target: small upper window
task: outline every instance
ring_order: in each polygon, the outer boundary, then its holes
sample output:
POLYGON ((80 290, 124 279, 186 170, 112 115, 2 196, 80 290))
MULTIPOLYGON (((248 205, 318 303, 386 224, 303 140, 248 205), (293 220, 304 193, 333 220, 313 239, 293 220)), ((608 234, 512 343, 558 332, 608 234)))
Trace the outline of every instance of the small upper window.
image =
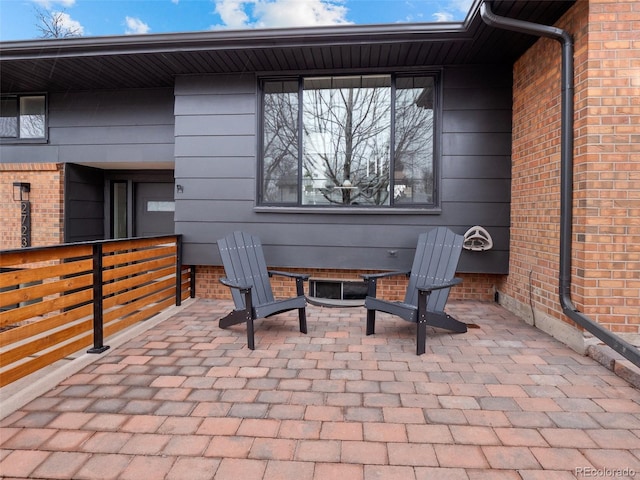
POLYGON ((10 95, 0 97, 0 137, 4 139, 44 139, 46 131, 46 120, 45 116, 46 106, 46 97, 43 95, 10 95))

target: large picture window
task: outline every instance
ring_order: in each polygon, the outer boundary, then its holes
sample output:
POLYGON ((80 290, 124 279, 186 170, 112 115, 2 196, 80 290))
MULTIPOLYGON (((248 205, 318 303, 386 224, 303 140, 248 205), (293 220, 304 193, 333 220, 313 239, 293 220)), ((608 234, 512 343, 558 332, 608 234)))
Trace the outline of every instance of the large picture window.
POLYGON ((360 76, 334 76, 262 81, 262 154, 260 200, 261 205, 390 207, 399 206, 433 206, 435 202, 434 161, 435 79, 432 75, 397 76, 391 75, 364 75, 360 76))
POLYGON ((46 106, 46 99, 44 95, 8 95, 0 97, 0 138, 7 139, 44 139, 46 134, 45 116, 46 106))

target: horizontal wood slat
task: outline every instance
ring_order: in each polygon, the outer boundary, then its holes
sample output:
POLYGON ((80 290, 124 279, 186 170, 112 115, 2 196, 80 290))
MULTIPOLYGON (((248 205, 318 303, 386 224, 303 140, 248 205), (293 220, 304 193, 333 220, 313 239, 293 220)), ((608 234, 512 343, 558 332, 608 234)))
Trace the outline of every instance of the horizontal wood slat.
POLYGON ((75 274, 90 271, 93 267, 93 263, 91 259, 82 260, 48 266, 16 270, 4 273, 0 273, 0 285, 7 287, 34 282, 53 277, 62 277, 66 275, 75 274))
POLYGON ((59 327, 65 324, 78 319, 92 315, 93 306, 90 303, 89 304, 65 311, 57 315, 45 318, 14 328, 0 332, 0 344, 3 345, 14 343, 59 327))
POLYGON ((59 344, 71 339, 80 334, 91 331, 92 325, 92 320, 86 320, 57 331, 49 333, 44 337, 40 337, 22 344, 17 347, 0 354, 0 368, 4 367, 14 362, 38 352, 45 350, 52 345, 59 344))
POLYGON ((105 242, 103 246, 103 251, 105 254, 120 251, 156 246, 160 245, 175 244, 178 236, 164 236, 166 237, 161 237, 137 239, 128 239, 115 241, 105 242))
POLYGON ((136 262, 140 262, 143 260, 165 256, 175 255, 175 247, 163 247, 165 248, 139 250, 134 252, 124 253, 105 256, 103 260, 103 266, 108 267, 136 262))
POLYGON ((138 311, 129 316, 124 318, 118 322, 109 324, 105 326, 105 333, 107 336, 112 335, 136 323, 150 318, 165 309, 173 305, 173 298, 167 298, 167 299, 152 306, 147 309, 138 311))
MULTIPOLYGON (((132 264, 126 266, 110 268, 103 271, 103 281, 108 281, 136 274, 140 272, 141 266, 140 264, 132 264)), ((167 266, 175 266, 175 257, 167 257, 162 259, 148 261, 144 263, 144 269, 149 270, 153 270, 167 266)))
MULTIPOLYGON (((113 316, 113 312, 108 309, 119 307, 123 309, 131 306, 136 299, 144 303, 149 303, 149 300, 145 297, 159 290, 167 288, 175 287, 175 279, 168 279, 163 281, 151 284, 104 299, 105 320, 111 316, 113 316)), ((176 295, 174 291, 172 295, 176 295)))
POLYGON ((92 351, 101 352, 105 335, 111 335, 140 321, 148 319, 172 305, 177 305, 194 294, 191 267, 180 267, 181 235, 148 238, 117 240, 45 247, 37 247, 0 252, 0 386, 6 385, 56 361, 93 344, 92 351), (94 284, 95 278, 101 278, 101 283, 94 284), (101 328, 94 330, 97 321, 101 328), (102 270, 95 270, 101 264, 102 270))
POLYGON ((71 258, 87 256, 92 254, 92 245, 79 245, 77 246, 63 246, 48 248, 42 250, 36 249, 37 250, 26 249, 18 251, 9 251, 0 253, 0 267, 4 268, 11 267, 19 267, 23 265, 49 261, 58 261, 71 258))
POLYGON ((86 347, 91 344, 91 335, 86 335, 74 341, 42 354, 28 361, 6 370, 0 376, 0 387, 2 387, 51 364, 86 347))
POLYGON ((4 308, 13 304, 40 299, 49 295, 63 294, 66 292, 82 288, 86 288, 92 286, 93 276, 90 274, 50 282, 0 293, 0 308, 4 308))
POLYGON ((103 288, 103 295, 105 296, 128 289, 136 288, 149 282, 167 277, 175 274, 175 267, 169 267, 160 270, 152 271, 132 277, 126 278, 106 284, 103 288))
MULTIPOLYGON (((93 297, 93 291, 90 289, 86 289, 79 292, 69 294, 45 300, 22 307, 0 312, 0 328, 9 325, 15 324, 25 320, 39 320, 39 317, 52 314, 60 309, 69 308, 91 301, 93 297)), ((0 346, 2 344, 0 339, 0 346)))

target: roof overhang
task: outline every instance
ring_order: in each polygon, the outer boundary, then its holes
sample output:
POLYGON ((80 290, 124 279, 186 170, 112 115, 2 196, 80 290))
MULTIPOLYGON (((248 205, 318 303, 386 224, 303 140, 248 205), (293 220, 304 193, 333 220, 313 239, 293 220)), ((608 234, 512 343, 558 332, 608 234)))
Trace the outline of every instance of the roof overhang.
MULTIPOLYGON (((201 32, 107 37, 84 37, 6 42, 0 44, 0 92, 23 92, 163 87, 173 87, 175 76, 193 74, 257 73, 348 72, 384 71, 446 65, 513 63, 536 39, 526 35, 492 28, 484 24, 479 15, 480 0, 475 1, 465 21, 456 23, 427 23, 248 30, 225 30, 201 32)), ((491 3, 493 11, 500 15, 543 24, 552 24, 574 4, 575 0, 547 1, 497 0, 491 3)))

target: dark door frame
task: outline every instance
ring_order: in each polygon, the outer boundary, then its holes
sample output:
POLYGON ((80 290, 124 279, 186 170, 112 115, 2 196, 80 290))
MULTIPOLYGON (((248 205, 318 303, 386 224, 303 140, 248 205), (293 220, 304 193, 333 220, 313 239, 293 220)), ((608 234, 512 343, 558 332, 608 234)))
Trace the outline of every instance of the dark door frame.
POLYGON ((134 201, 135 197, 134 186, 137 183, 174 183, 174 170, 104 170, 105 182, 104 188, 105 194, 105 232, 109 239, 114 237, 112 218, 113 216, 112 193, 113 184, 117 182, 126 182, 127 186, 127 236, 131 236, 134 231, 135 221, 135 208, 134 201))

